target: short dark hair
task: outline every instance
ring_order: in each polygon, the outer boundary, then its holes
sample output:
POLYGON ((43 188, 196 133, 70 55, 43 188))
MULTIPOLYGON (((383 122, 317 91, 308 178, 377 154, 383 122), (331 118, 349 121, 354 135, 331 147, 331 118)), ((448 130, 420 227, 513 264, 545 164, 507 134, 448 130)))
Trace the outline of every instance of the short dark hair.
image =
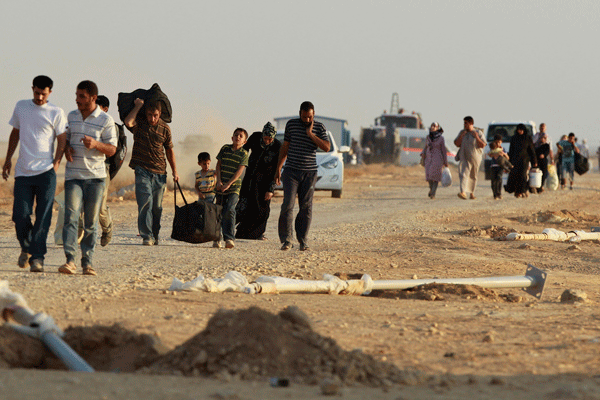
POLYGON ((47 87, 51 90, 53 86, 53 82, 52 79, 47 76, 43 75, 38 75, 40 76, 36 76, 33 80, 33 86, 43 90, 47 87))
POLYGON ((211 159, 210 154, 207 152, 202 152, 198 154, 198 162, 206 161, 208 160, 210 161, 211 159))
POLYGON ((572 131, 571 133, 569 133, 568 137, 575 137, 575 135, 572 131))
POLYGON ((500 134, 495 134, 494 137, 494 141, 499 140, 503 141, 501 140, 503 140, 503 136, 500 134))
POLYGON ((85 90, 91 96, 97 96, 98 94, 98 89, 97 85, 93 82, 89 80, 84 80, 77 85, 77 89, 80 90, 85 90))
POLYGON ((516 130, 524 130, 522 131, 527 132, 526 126, 523 124, 521 123, 517 125, 516 130))
POLYGON ((311 110, 315 111, 314 110, 314 106, 312 102, 308 101, 305 101, 301 104, 300 109, 301 113, 303 111, 307 112, 311 110))
POLYGON ((248 135, 249 136, 247 131, 243 128, 238 127, 238 128, 235 129, 233 133, 235 134, 237 132, 243 132, 245 135, 246 139, 248 139, 248 135))
POLYGON ((108 98, 106 96, 102 95, 98 95, 97 99, 96 100, 96 104, 102 107, 110 108, 110 102, 108 98))
POLYGON ((467 116, 463 118, 464 122, 466 122, 470 124, 474 124, 474 120, 471 116, 467 116))
POLYGON ((162 113, 162 106, 161 101, 156 100, 154 101, 149 101, 146 105, 146 109, 147 111, 151 111, 156 110, 162 113))

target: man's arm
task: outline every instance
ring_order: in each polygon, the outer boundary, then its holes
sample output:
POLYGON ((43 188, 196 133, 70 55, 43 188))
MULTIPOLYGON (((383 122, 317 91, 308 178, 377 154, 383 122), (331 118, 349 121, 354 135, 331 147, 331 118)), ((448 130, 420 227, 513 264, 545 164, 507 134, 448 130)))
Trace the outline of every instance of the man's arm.
POLYGON ((131 128, 136 125, 136 118, 138 113, 144 104, 144 102, 142 99, 136 98, 134 102, 134 107, 124 120, 124 124, 129 128, 131 128))
POLYGON ((325 152, 329 152, 331 144, 328 140, 324 140, 315 135, 312 131, 313 129, 314 123, 314 119, 306 129, 306 132, 309 137, 317 146, 318 147, 325 152))
POLYGON ((167 148, 169 149, 165 149, 165 151, 166 157, 170 165, 172 172, 173 179, 176 183, 177 182, 179 181, 179 177, 177 173, 177 169, 176 166, 174 149, 172 148, 167 148))
POLYGON ((462 141, 467 132, 466 130, 462 130, 454 141, 455 146, 460 147, 462 143, 462 141))
POLYGON ((285 141, 284 141, 280 149, 279 157, 276 170, 274 179, 277 185, 281 185, 281 170, 287 158, 289 146, 289 142, 285 141))
POLYGON ((6 158, 4 163, 2 175, 5 180, 7 180, 10 174, 11 169, 12 165, 12 157, 19 143, 20 133, 19 129, 13 128, 10 135, 6 158))
POLYGON ((65 151, 66 143, 66 136, 67 136, 66 132, 63 133, 57 136, 57 147, 55 152, 55 156, 53 162, 55 171, 58 171, 58 169, 62 160, 63 155, 65 151))

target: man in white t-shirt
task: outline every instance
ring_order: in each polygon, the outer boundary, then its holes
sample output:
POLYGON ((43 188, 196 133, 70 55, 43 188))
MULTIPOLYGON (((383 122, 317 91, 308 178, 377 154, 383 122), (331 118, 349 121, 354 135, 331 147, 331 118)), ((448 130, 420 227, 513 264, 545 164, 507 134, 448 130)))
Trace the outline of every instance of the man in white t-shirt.
POLYGON ((12 165, 12 156, 20 143, 19 154, 15 168, 13 215, 12 219, 15 224, 16 234, 21 247, 21 253, 18 259, 18 266, 24 269, 29 262, 31 272, 43 272, 43 262, 47 250, 46 241, 51 222, 52 208, 56 187, 56 174, 65 146, 64 132, 68 129, 64 111, 48 102, 48 98, 52 90, 53 82, 48 76, 37 76, 33 81, 33 99, 19 101, 16 105, 9 123, 13 128, 10 135, 8 148, 2 174, 5 181, 9 177, 12 165), (35 202, 35 223, 32 224, 31 216, 34 212, 33 207, 35 202), (54 153, 55 140, 58 144, 54 153))
POLYGON ((82 209, 84 217, 84 234, 81 243, 81 264, 84 275, 96 275, 92 262, 96 241, 99 214, 105 182, 106 174, 105 162, 106 156, 111 156, 116 152, 117 138, 114 120, 97 105, 98 87, 94 82, 86 80, 79 83, 76 92, 77 109, 68 114, 67 144, 65 151, 67 162, 65 172, 65 218, 63 230, 63 243, 66 259, 66 263, 59 268, 59 272, 65 274, 74 274, 76 270, 75 257, 77 253, 79 220, 82 209))

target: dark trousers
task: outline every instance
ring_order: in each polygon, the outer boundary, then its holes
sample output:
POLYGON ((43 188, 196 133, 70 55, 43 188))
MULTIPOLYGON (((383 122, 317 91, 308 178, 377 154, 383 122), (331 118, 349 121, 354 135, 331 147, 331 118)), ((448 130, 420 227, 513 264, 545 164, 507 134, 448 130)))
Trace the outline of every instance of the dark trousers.
POLYGON ((46 243, 52 216, 52 208, 56 187, 56 174, 53 168, 48 171, 39 175, 26 177, 15 177, 14 192, 13 215, 12 219, 15 224, 16 234, 22 250, 31 254, 31 260, 40 260, 43 262, 47 249, 46 243), (36 221, 33 225, 31 219, 32 218, 34 201, 36 205, 35 210, 36 221))
POLYGON ((502 192, 502 182, 503 168, 499 166, 491 168, 491 186, 493 193, 494 198, 501 196, 502 192))
POLYGON ((284 193, 284 197, 281 209, 278 226, 278 232, 281 243, 290 242, 293 236, 292 228, 293 210, 296 197, 298 197, 299 211, 295 220, 295 227, 297 240, 302 245, 308 245, 307 237, 311 222, 312 216, 312 205, 315 185, 317 178, 317 171, 310 172, 292 169, 293 168, 285 168, 281 179, 284 193))

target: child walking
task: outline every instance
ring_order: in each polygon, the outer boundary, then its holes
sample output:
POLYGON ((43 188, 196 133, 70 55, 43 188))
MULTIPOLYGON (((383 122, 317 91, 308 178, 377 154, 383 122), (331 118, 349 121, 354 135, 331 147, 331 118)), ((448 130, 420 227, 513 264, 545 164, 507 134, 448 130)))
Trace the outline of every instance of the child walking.
POLYGON ((202 152, 198 154, 198 165, 202 168, 195 173, 195 188, 199 197, 199 201, 205 201, 213 204, 215 200, 215 190, 217 178, 215 170, 209 169, 211 161, 210 154, 206 152, 202 152))

